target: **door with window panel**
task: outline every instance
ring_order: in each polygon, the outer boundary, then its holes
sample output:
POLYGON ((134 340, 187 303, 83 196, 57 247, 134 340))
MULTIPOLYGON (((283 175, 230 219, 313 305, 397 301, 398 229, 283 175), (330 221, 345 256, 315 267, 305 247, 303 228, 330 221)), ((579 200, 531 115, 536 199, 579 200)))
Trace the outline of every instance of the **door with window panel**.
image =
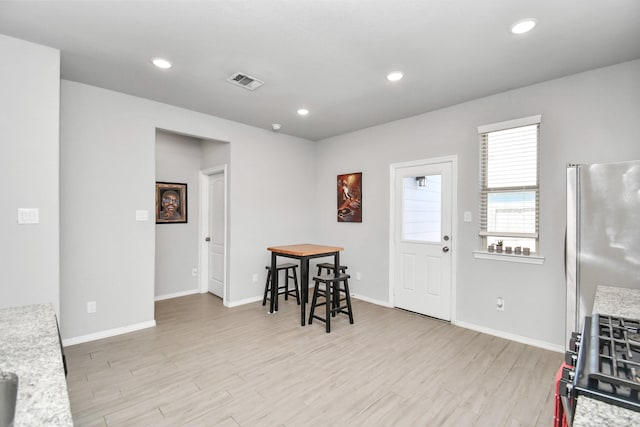
POLYGON ((451 260, 453 247, 451 238, 452 194, 452 166, 450 162, 439 163, 397 168, 394 186, 395 202, 394 297, 394 306, 445 320, 451 320, 451 260))

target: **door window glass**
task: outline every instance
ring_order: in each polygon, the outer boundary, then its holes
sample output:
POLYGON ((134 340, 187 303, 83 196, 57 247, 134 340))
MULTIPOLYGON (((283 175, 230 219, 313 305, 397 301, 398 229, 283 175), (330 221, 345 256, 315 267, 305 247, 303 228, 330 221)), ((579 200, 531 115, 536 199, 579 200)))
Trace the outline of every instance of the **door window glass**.
POLYGON ((403 178, 402 228, 402 239, 407 240, 425 242, 441 242, 442 196, 441 175, 430 175, 422 177, 407 177, 403 178))

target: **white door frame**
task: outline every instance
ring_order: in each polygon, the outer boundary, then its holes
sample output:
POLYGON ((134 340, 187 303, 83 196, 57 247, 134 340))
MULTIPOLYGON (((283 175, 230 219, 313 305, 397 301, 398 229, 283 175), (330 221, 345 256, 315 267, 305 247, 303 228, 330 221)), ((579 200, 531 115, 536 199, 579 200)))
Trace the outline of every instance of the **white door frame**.
POLYGON ((227 163, 221 165, 206 169, 200 171, 200 198, 201 202, 200 207, 199 236, 200 240, 199 251, 200 264, 199 269, 200 273, 199 278, 199 292, 204 293, 208 292, 209 263, 208 260, 208 244, 205 240, 209 235, 209 207, 210 203, 209 192, 209 177, 214 174, 223 173, 224 197, 224 243, 223 266, 223 304, 226 305, 228 290, 227 276, 228 242, 228 190, 227 163))
POLYGON ((454 325, 457 319, 456 312, 456 303, 457 287, 456 288, 457 255, 458 251, 457 238, 457 155, 418 160, 399 163, 390 164, 390 178, 389 182, 390 194, 389 213, 390 215, 389 228, 389 300, 391 307, 395 306, 394 296, 395 278, 395 251, 396 247, 395 242, 395 233, 396 211, 395 207, 396 195, 396 189, 395 182, 397 170, 403 168, 417 166, 422 166, 447 162, 451 163, 452 177, 452 193, 451 247, 453 248, 451 256, 451 305, 450 309, 451 315, 451 323, 454 325))

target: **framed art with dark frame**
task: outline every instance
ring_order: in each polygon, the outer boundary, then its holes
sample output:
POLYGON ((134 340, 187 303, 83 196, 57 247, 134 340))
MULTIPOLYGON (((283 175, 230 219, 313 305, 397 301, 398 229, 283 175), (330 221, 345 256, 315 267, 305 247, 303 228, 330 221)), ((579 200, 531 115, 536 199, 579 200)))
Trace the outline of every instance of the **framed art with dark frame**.
POLYGON ((156 224, 187 223, 188 216, 187 207, 187 183, 182 183, 156 182, 156 224))
POLYGON ((337 222, 353 222, 362 223, 362 172, 357 173, 343 174, 337 176, 337 222))

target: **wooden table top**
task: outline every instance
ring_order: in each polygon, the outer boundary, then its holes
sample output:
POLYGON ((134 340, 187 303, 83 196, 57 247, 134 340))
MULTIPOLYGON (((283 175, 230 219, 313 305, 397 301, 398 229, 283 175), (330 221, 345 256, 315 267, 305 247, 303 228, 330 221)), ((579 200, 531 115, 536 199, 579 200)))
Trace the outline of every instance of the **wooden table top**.
POLYGON ((267 250, 278 253, 291 255, 298 256, 306 256, 337 252, 345 249, 341 247, 328 246, 312 244, 296 244, 292 245, 278 246, 268 247, 267 250))

